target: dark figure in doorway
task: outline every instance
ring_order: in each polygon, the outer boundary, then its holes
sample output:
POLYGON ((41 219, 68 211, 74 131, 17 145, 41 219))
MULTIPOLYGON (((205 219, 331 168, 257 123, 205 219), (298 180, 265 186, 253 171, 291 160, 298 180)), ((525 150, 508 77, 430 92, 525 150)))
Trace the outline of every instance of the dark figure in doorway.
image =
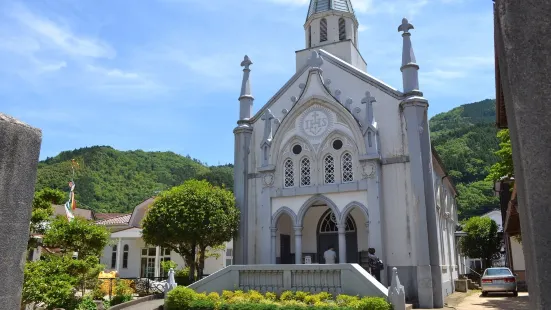
POLYGON ((375 249, 373 248, 369 248, 368 251, 368 264, 370 269, 370 273, 375 277, 377 281, 381 282, 380 277, 380 271, 384 269, 384 265, 382 261, 375 255, 375 249))
POLYGON ((324 259, 326 264, 335 264, 336 262, 336 257, 337 257, 336 253, 333 249, 333 247, 332 245, 328 247, 328 248, 324 253, 324 259))

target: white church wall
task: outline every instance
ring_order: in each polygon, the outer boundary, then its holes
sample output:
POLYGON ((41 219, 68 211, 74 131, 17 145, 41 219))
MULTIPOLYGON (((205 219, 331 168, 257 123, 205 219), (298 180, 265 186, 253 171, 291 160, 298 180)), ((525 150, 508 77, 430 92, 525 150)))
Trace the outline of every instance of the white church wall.
POLYGON ((512 258, 513 264, 513 268, 516 272, 516 270, 522 271, 525 270, 525 263, 523 251, 522 244, 518 242, 516 238, 510 237, 511 251, 512 258))
POLYGON ((284 214, 279 219, 277 225, 278 230, 276 237, 276 257, 281 257, 281 237, 280 239, 281 234, 288 235, 290 236, 290 241, 291 253, 295 253, 294 232, 293 228, 294 224, 291 219, 288 215, 284 214))

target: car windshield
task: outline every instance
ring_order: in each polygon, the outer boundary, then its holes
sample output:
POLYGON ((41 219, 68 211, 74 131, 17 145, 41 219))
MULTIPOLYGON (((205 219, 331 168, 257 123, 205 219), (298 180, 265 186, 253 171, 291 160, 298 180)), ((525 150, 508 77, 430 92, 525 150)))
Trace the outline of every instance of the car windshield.
POLYGON ((499 269, 487 269, 486 272, 485 276, 508 276, 512 275, 511 271, 507 269, 503 269, 501 268, 499 269))

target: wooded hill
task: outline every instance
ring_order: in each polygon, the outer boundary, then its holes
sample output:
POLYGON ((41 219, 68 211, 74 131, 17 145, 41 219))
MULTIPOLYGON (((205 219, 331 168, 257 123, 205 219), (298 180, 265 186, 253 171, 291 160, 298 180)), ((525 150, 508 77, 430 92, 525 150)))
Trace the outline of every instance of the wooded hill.
MULTIPOLYGON (((158 192, 180 184, 191 178, 205 179, 216 185, 223 186, 231 190, 233 186, 233 165, 215 166, 207 166, 199 160, 169 152, 119 151, 107 146, 95 146, 60 153, 39 163, 37 182, 37 190, 48 187, 67 191, 71 173, 71 159, 76 159, 80 167, 75 171, 76 197, 79 207, 91 209, 98 212, 130 212, 134 206, 158 192)), ((481 214, 498 206, 497 199, 493 196, 492 183, 484 180, 490 168, 497 160, 494 153, 498 148, 497 130, 494 125, 495 119, 495 100, 485 100, 484 101, 463 105, 445 113, 438 114, 430 120, 431 136, 433 144, 439 153, 455 183, 460 194, 458 198, 462 217, 481 214)))

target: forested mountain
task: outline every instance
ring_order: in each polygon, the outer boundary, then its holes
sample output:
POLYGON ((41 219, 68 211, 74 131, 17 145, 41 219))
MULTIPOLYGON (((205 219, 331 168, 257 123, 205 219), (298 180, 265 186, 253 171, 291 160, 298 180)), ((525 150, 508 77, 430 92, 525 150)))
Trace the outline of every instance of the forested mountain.
POLYGON ((430 119, 431 139, 433 144, 444 162, 449 174, 453 178, 459 193, 458 201, 459 205, 460 217, 463 218, 475 215, 479 215, 498 207, 498 200, 494 195, 492 182, 484 180, 488 174, 490 167, 499 160, 494 153, 499 147, 499 142, 497 136, 497 129, 495 125, 495 100, 488 100, 462 105, 447 112, 436 115, 430 119))
MULTIPOLYGON (((61 153, 55 157, 47 159, 39 163, 37 183, 37 190, 47 187, 68 191, 68 185, 71 175, 71 160, 76 159, 80 166, 75 170, 76 197, 80 207, 100 212, 130 212, 134 206, 158 192, 180 184, 191 178, 205 179, 216 185, 223 186, 231 190, 233 186, 233 167, 229 165, 208 167, 199 160, 169 152, 119 151, 107 146, 95 146, 61 153)), ((495 100, 485 100, 484 101, 463 105, 435 116, 430 120, 431 138, 459 192, 458 202, 462 218, 483 213, 497 207, 497 200, 493 195, 492 183, 484 180, 488 173, 491 165, 498 161, 494 153, 498 148, 497 130, 494 125, 495 119, 495 100)))
POLYGON ((205 179, 216 185, 223 186, 231 190, 233 186, 233 169, 232 165, 208 167, 199 161, 188 156, 183 156, 170 152, 119 151, 107 146, 95 146, 71 151, 65 151, 55 157, 44 160, 39 163, 36 191, 46 187, 68 191, 68 183, 71 177, 71 160, 75 159, 79 166, 75 170, 75 195, 79 207, 91 209, 98 212, 129 212, 138 204, 158 192, 180 184, 191 178, 205 179))

